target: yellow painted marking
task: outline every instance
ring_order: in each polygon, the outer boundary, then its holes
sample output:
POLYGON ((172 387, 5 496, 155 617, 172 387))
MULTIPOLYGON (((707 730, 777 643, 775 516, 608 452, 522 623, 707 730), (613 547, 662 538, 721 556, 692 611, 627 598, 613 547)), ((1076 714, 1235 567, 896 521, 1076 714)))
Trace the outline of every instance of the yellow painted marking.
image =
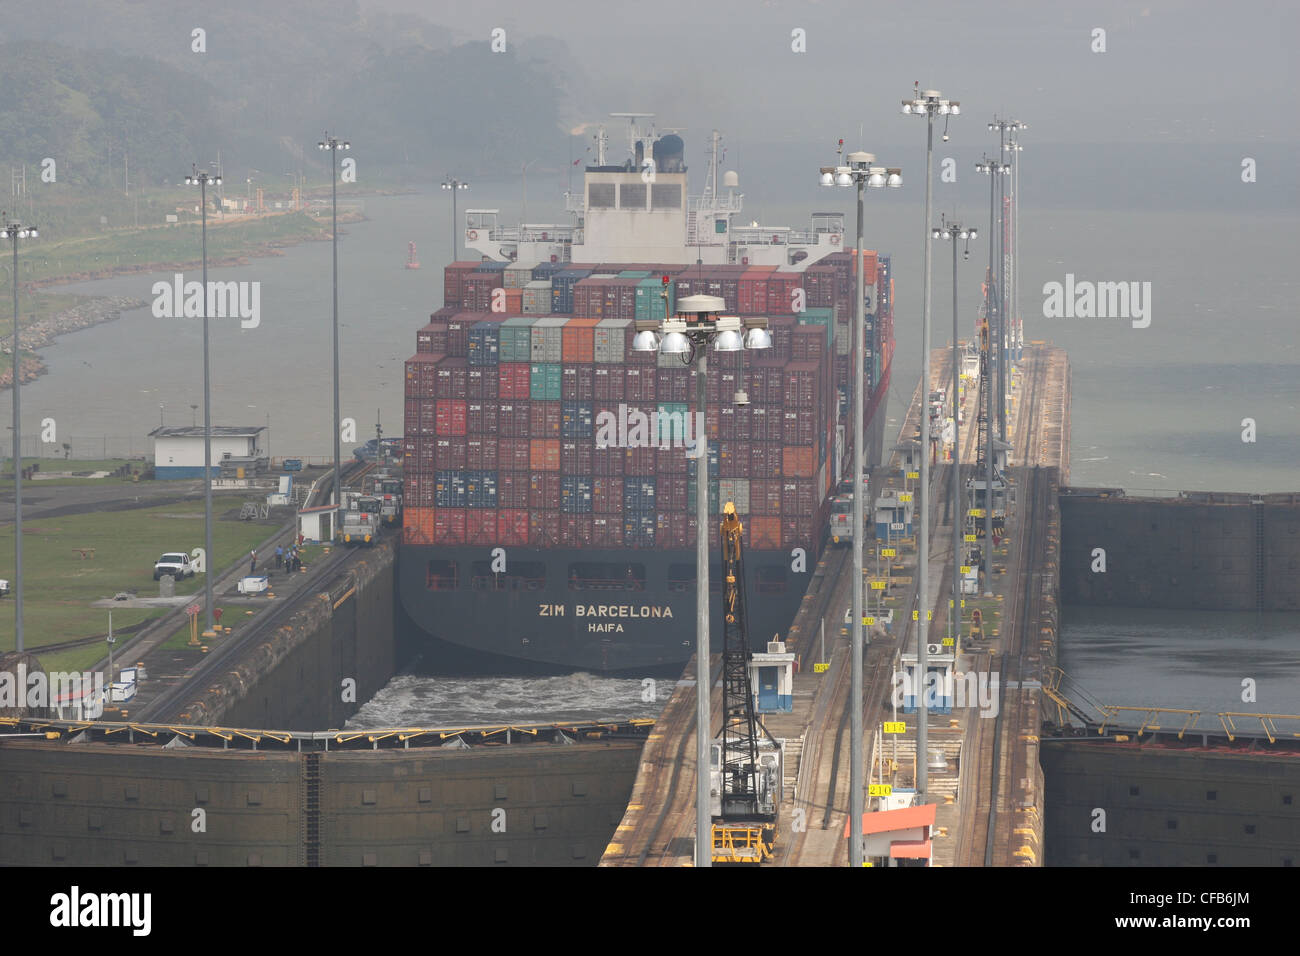
POLYGON ((651 740, 662 739, 663 735, 661 734, 650 734, 646 739, 651 740))
POLYGON ((905 503, 910 502, 914 499, 911 493, 900 493, 898 496, 898 501, 905 503))
POLYGON ((607 845, 606 854, 616 854, 624 852, 624 845, 617 843, 611 843, 607 845))
POLYGON ((643 805, 637 804, 628 804, 627 810, 638 810, 643 809, 643 805))
POLYGON ((875 626, 876 621, 874 616, 864 616, 862 620, 863 626, 875 626))
POLYGON ((944 638, 942 641, 942 646, 954 646, 954 638, 944 638))
POLYGON ((818 674, 826 672, 830 666, 828 662, 819 662, 814 664, 814 673, 818 674))
POLYGON ((918 471, 911 471, 906 473, 906 477, 909 479, 917 479, 921 476, 918 471))
POLYGON ((960 573, 965 574, 969 574, 972 570, 972 566, 966 565, 960 567, 960 573))
POLYGON ((896 549, 892 548, 885 548, 880 551, 880 557, 896 557, 897 555, 896 549))
POLYGON ((967 542, 974 542, 977 540, 977 536, 974 534, 965 534, 963 539, 967 542))
MULTIPOLYGON (((912 614, 912 620, 919 621, 919 612, 913 609, 912 614)), ((927 615, 926 619, 928 621, 933 619, 933 610, 927 610, 927 615)))

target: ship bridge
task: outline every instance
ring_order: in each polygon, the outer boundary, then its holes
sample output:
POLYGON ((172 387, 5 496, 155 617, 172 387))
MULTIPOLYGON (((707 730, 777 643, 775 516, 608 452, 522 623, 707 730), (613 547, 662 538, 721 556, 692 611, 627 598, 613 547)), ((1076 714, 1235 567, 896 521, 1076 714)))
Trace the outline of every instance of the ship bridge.
POLYGON ((621 163, 607 161, 608 134, 602 125, 595 136, 596 162, 585 167, 583 189, 565 194, 565 211, 573 218, 570 224, 523 224, 513 227, 501 227, 496 209, 466 209, 463 236, 466 246, 495 261, 638 262, 767 265, 799 272, 832 253, 843 251, 844 219, 843 213, 815 213, 808 229, 763 225, 754 220, 744 227, 732 224, 744 209, 738 174, 728 170, 719 178, 720 132, 713 130, 704 190, 699 196, 689 196, 683 142, 677 131, 657 132, 649 113, 611 113, 628 121, 628 158, 621 163))

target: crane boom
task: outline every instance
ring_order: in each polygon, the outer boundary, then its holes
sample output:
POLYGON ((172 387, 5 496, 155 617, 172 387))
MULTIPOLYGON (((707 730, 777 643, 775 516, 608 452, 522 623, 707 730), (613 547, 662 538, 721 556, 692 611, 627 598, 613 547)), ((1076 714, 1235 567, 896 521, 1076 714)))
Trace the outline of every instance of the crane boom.
POLYGON ((721 527, 724 656, 723 665, 723 735, 721 811, 724 818, 753 814, 757 809, 757 721, 751 692, 742 546, 742 526, 733 503, 726 502, 721 527))

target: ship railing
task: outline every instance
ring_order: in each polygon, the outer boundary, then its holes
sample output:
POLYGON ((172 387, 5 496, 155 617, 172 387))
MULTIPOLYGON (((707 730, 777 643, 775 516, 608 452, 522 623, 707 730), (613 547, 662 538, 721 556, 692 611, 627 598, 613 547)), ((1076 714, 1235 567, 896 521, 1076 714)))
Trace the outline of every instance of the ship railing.
POLYGON ((600 578, 588 578, 574 577, 569 580, 569 590, 598 591, 644 591, 646 582, 639 580, 630 581, 600 578))
POLYGON ((710 199, 699 196, 687 198, 687 212, 704 213, 722 212, 732 214, 736 214, 743 210, 743 201, 740 196, 730 195, 726 197, 716 196, 710 199))
POLYGON ((814 246, 818 244, 820 232, 790 230, 783 227, 744 227, 732 229, 731 242, 748 245, 767 245, 814 246))
POLYGON ((491 574, 489 575, 476 575, 471 580, 471 587, 475 590, 520 590, 535 591, 545 589, 545 578, 531 578, 491 574))

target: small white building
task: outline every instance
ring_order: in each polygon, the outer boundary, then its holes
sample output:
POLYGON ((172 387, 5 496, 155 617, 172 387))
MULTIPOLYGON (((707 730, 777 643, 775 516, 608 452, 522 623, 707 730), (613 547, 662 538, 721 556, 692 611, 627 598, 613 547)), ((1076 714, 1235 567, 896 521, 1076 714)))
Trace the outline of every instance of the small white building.
POLYGON ((333 539, 333 524, 337 510, 337 505, 328 504, 309 508, 300 509, 298 513, 298 536, 304 542, 327 542, 333 539))
MULTIPOLYGON (((161 426, 148 433, 155 441, 155 474, 158 479, 198 478, 203 476, 205 434, 203 426, 161 426)), ((265 457, 263 435, 268 429, 264 426, 215 426, 211 427, 211 478, 220 476, 222 459, 235 459, 252 462, 265 457)))
POLYGON ((749 663, 749 674, 756 710, 761 713, 792 712, 792 682, 795 653, 785 651, 785 642, 775 640, 768 643, 768 652, 752 652, 749 663))

